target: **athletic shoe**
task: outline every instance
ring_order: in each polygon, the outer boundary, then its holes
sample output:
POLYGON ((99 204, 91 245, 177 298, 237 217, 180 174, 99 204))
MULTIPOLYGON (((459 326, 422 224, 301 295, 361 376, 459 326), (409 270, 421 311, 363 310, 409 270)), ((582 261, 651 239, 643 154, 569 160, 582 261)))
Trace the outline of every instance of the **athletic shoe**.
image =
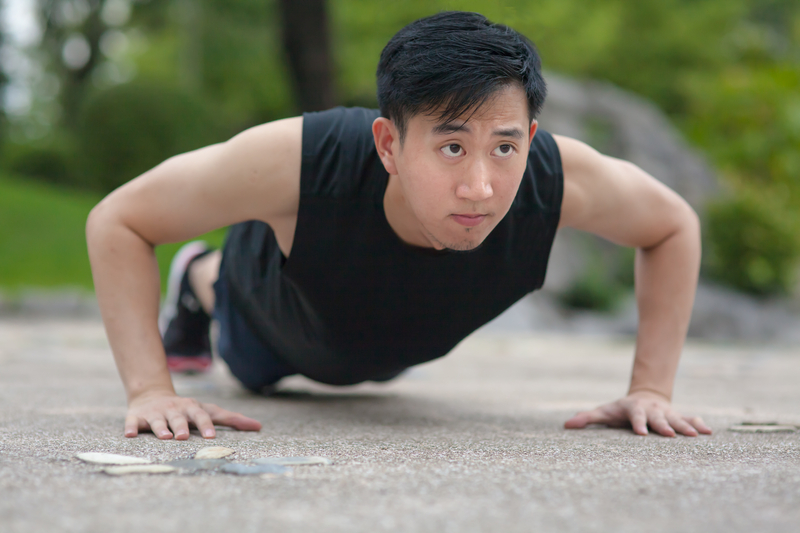
POLYGON ((189 282, 188 271, 192 262, 212 252, 204 242, 196 241, 185 244, 178 252, 172 260, 169 274, 167 295, 159 317, 159 328, 161 333, 169 370, 176 373, 192 373, 205 372, 210 369, 212 360, 209 335, 210 317, 202 307, 189 282))

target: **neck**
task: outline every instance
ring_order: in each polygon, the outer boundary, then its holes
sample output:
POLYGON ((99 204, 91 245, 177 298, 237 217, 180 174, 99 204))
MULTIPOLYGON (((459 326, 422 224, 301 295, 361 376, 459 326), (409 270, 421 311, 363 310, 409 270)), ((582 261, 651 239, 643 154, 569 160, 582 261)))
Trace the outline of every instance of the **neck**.
POLYGON ((392 229, 399 239, 408 244, 415 246, 429 248, 438 248, 428 239, 419 222, 408 204, 396 175, 390 175, 383 200, 384 210, 387 221, 392 229))

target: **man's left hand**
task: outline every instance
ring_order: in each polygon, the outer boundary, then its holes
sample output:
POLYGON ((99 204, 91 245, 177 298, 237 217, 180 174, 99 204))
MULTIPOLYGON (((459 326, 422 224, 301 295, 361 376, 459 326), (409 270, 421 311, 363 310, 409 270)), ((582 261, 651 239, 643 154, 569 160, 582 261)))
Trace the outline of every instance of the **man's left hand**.
POLYGON ((637 391, 620 400, 601 406, 593 410, 580 412, 565 423, 564 427, 568 429, 576 429, 583 428, 590 424, 602 424, 612 427, 632 426, 634 432, 639 435, 647 435, 649 427, 658 434, 669 437, 675 437, 677 433, 689 436, 696 436, 700 433, 705 434, 711 434, 712 430, 703 421, 700 417, 684 417, 673 409, 668 399, 654 392, 644 391, 637 391))

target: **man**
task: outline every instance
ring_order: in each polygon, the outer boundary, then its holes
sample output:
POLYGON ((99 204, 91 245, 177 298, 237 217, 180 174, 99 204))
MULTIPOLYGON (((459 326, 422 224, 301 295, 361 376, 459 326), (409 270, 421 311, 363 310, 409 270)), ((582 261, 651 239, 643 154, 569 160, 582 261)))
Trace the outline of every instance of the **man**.
POLYGON ((673 382, 693 303, 700 256, 699 223, 694 211, 676 194, 630 163, 603 156, 578 141, 538 131, 536 118, 546 95, 538 56, 532 44, 516 32, 474 13, 447 12, 414 22, 395 35, 381 54, 378 70, 379 111, 339 108, 253 127, 226 142, 174 157, 113 192, 92 211, 87 224, 87 238, 97 293, 110 343, 128 396, 127 437, 149 428, 160 438, 188 439, 190 423, 211 439, 215 423, 243 430, 259 430, 258 421, 174 394, 166 354, 173 369, 195 365, 208 349, 208 314, 220 321, 218 351, 235 376, 249 389, 260 390, 295 372, 332 385, 391 379, 410 366, 445 355, 459 341, 544 282, 547 260, 557 227, 573 227, 594 233, 622 245, 637 247, 636 289, 640 320, 631 386, 625 398, 571 418, 564 426, 577 429, 593 422, 617 427, 630 424, 636 434, 646 435, 649 427, 663 435, 711 433, 702 420, 682 417, 669 406, 673 382), (158 330, 159 276, 152 248, 161 243, 181 241, 232 224, 223 253, 193 243, 179 253, 171 268, 169 302, 162 316, 163 344, 158 330))

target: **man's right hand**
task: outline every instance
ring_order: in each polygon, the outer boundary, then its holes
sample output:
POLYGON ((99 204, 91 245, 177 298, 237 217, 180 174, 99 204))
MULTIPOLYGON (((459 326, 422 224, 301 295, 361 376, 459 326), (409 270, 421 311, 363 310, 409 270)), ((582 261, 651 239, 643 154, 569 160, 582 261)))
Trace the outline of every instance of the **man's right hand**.
POLYGON ((142 394, 130 400, 125 425, 125 437, 136 437, 140 431, 150 430, 160 439, 168 439, 185 440, 189 438, 189 426, 192 425, 198 429, 204 438, 214 438, 216 434, 214 426, 216 424, 246 431, 259 431, 262 427, 259 422, 243 415, 223 409, 213 404, 201 403, 194 399, 181 397, 171 392, 160 391, 142 394))

